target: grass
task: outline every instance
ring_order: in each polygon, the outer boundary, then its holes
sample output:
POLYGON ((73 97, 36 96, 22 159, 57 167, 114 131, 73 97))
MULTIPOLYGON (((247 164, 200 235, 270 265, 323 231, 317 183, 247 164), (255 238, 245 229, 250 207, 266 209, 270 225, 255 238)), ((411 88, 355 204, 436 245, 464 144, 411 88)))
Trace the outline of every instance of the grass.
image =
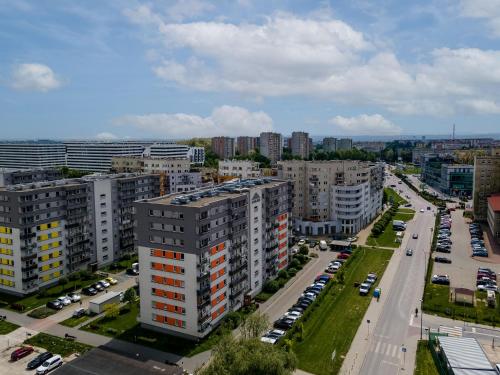
POLYGON ((28 311, 44 305, 48 302, 53 300, 72 291, 80 289, 100 280, 99 276, 93 274, 90 280, 82 280, 70 281, 66 284, 64 286, 58 285, 48 288, 38 293, 30 295, 20 299, 16 297, 4 294, 0 294, 0 300, 8 304, 7 308, 14 311, 20 311, 12 305, 17 305, 24 308, 22 311, 28 311))
POLYGON ((60 324, 64 326, 71 327, 75 327, 85 322, 91 318, 92 317, 88 315, 84 315, 80 317, 71 317, 59 323, 60 324))
POLYGON ((413 219, 415 215, 415 211, 411 212, 407 212, 399 210, 393 218, 393 220, 398 220, 409 221, 413 219))
POLYGON ((130 258, 132 259, 127 259, 121 260, 105 267, 101 271, 111 273, 115 274, 132 267, 132 264, 138 262, 138 257, 139 256, 135 255, 130 258))
POLYGON ((367 238, 366 245, 370 246, 381 247, 398 248, 401 243, 395 242, 396 236, 396 231, 393 231, 392 223, 388 224, 384 231, 379 236, 375 237, 371 235, 367 238))
POLYGON ((294 339, 292 347, 298 359, 300 369, 316 374, 335 374, 339 372, 344 358, 348 351, 362 319, 372 299, 371 295, 367 296, 360 296, 358 288, 353 286, 355 282, 361 282, 370 271, 377 273, 379 281, 394 251, 382 249, 373 249, 361 247, 354 254, 351 261, 346 265, 344 276, 345 284, 332 284, 321 301, 314 307, 306 321, 302 321, 303 329, 302 340, 294 339), (332 362, 332 354, 335 350, 336 355, 332 362))
POLYGON ((387 196, 387 201, 390 202, 398 203, 399 205, 403 205, 409 202, 406 200, 399 195, 395 190, 389 187, 387 187, 383 189, 387 196))
POLYGON ((37 319, 43 319, 56 313, 58 311, 53 309, 43 306, 33 310, 28 313, 28 316, 37 319))
POLYGON ((19 326, 13 323, 3 320, 1 321, 0 322, 0 335, 5 335, 19 328, 19 326))
MULTIPOLYGON (((139 307, 136 303, 131 306, 122 307, 118 318, 114 319, 103 317, 84 326, 79 329, 135 343, 167 352, 173 353, 184 356, 192 356, 210 349, 219 342, 222 337, 235 327, 228 328, 222 325, 218 327, 205 338, 197 342, 159 332, 149 330, 142 327, 137 321, 137 316, 139 312, 139 307)), ((242 309, 236 313, 242 318, 255 310, 253 309, 242 309)))
POLYGON ((67 340, 58 337, 43 333, 40 333, 24 341, 24 343, 27 344, 46 349, 46 350, 55 354, 59 354, 64 357, 68 356, 74 353, 83 353, 91 349, 91 346, 74 341, 67 340))
POLYGON ((409 164, 408 163, 402 171, 403 174, 420 174, 421 172, 421 168, 417 166, 409 164))
POLYGON ((416 355, 416 363, 414 373, 414 375, 440 375, 436 367, 428 345, 428 341, 424 340, 419 340, 416 355))

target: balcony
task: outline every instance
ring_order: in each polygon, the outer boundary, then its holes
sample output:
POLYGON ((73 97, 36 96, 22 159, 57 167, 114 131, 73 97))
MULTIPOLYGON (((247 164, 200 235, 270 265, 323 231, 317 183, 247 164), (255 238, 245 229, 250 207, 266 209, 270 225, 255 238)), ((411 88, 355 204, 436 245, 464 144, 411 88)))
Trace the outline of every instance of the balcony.
POLYGON ((21 257, 21 261, 27 261, 32 260, 37 258, 37 254, 35 253, 31 254, 27 254, 21 257))
POLYGON ((200 282, 201 282, 209 278, 210 274, 210 272, 208 271, 203 271, 205 272, 201 272, 197 277, 197 281, 200 282))
POLYGON ((20 239, 23 240, 30 239, 36 237, 36 234, 34 233, 24 233, 20 234, 20 239))
POLYGON ((198 269, 199 268, 207 264, 208 264, 209 259, 207 258, 199 258, 199 260, 197 264, 198 269))
POLYGON ((197 295, 200 296, 204 296, 202 295, 206 294, 210 292, 210 286, 208 285, 206 286, 200 286, 200 287, 197 291, 197 295))
POLYGON ((33 281, 38 279, 38 275, 36 274, 29 276, 23 276, 22 281, 22 282, 26 282, 33 281))
POLYGON ((25 272, 37 269, 37 264, 30 264, 32 265, 28 265, 21 268, 22 271, 25 272))

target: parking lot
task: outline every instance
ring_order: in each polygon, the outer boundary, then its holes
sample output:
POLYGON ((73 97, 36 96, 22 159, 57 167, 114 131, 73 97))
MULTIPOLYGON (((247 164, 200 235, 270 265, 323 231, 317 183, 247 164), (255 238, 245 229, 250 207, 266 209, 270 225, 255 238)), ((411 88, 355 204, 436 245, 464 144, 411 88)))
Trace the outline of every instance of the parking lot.
POLYGON ((476 275, 478 267, 487 267, 493 269, 496 273, 500 273, 500 254, 494 251, 488 239, 487 233, 484 231, 484 239, 489 256, 487 257, 472 257, 472 251, 470 243, 471 239, 468 223, 471 221, 463 217, 463 210, 451 211, 452 224, 451 229, 452 232, 451 237, 452 242, 451 253, 441 253, 437 252, 433 254, 433 257, 438 256, 448 258, 452 260, 452 264, 434 263, 433 274, 448 275, 450 279, 450 288, 464 288, 476 290, 476 275))

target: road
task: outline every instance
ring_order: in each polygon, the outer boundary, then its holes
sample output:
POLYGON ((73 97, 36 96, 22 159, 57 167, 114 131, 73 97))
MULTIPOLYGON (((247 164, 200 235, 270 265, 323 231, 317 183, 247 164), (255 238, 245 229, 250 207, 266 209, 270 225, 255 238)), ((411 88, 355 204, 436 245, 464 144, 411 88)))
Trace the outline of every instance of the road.
POLYGON ((398 374, 413 374, 417 339, 420 335, 420 329, 414 325, 415 317, 415 307, 419 309, 424 286, 426 260, 429 255, 432 234, 430 228, 434 226, 435 216, 435 208, 431 205, 431 210, 427 210, 429 203, 421 198, 404 184, 398 184, 396 176, 390 175, 386 182, 387 185, 396 184, 396 190, 403 190, 400 194, 404 197, 409 196, 416 213, 414 219, 408 223, 407 229, 401 247, 396 251, 382 280, 383 297, 379 303, 373 301, 359 329, 341 372, 347 374, 385 375, 398 374), (405 252, 408 247, 413 249, 413 256, 406 256, 405 252), (411 238, 413 233, 418 233, 418 239, 411 238), (404 346, 407 350, 405 355, 401 350, 404 346), (424 212, 419 211, 423 208, 424 212), (371 324, 367 323, 369 319, 371 324))

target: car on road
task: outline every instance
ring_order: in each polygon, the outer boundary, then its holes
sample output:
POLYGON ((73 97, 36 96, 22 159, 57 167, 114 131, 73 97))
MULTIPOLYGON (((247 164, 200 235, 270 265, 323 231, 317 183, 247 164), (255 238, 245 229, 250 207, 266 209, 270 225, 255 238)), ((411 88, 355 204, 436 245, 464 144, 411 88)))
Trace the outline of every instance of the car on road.
POLYGON ((326 241, 324 240, 320 240, 319 245, 320 250, 324 251, 328 250, 328 246, 326 241))
POLYGON ((53 354, 49 352, 45 352, 40 354, 30 361, 27 365, 27 369, 31 369, 29 370, 35 369, 44 363, 45 361, 53 356, 53 354))
POLYGON ((414 239, 418 239, 418 233, 413 233, 412 238, 414 239))
POLYGON ((448 285, 450 284, 449 276, 447 275, 433 275, 431 281, 433 284, 448 285))
POLYGON ((403 206, 405 207, 410 207, 413 205, 410 203, 408 203, 403 206))
POLYGON ((406 255, 408 256, 412 256, 413 254, 413 250, 409 248, 406 250, 406 255))
POLYGON ((77 318, 79 318, 85 315, 86 313, 86 309, 83 308, 79 308, 73 311, 72 317, 77 318))
POLYGON ((85 295, 89 296, 93 296, 97 294, 98 292, 97 290, 90 286, 91 287, 86 287, 82 289, 82 293, 85 295))
POLYGON ((117 280, 111 277, 107 277, 105 280, 110 284, 112 285, 116 285, 118 282, 117 280))
POLYGON ((29 346, 23 346, 17 349, 12 352, 10 357, 11 361, 16 361, 30 354, 34 351, 34 348, 29 346))
POLYGON ((423 209, 420 209, 421 214, 422 213, 426 211, 422 208, 423 209))
POLYGON ((36 374, 38 375, 42 375, 46 374, 52 370, 59 367, 63 365, 62 357, 59 355, 55 355, 48 359, 41 365, 36 369, 36 374))
POLYGON ((80 294, 73 292, 69 292, 67 296, 73 303, 78 302, 82 299, 81 298, 80 294))
POLYGON ((302 239, 298 241, 298 245, 301 246, 305 245, 306 243, 307 242, 303 239, 302 239))
POLYGON ((362 295, 367 295, 369 292, 371 288, 371 284, 367 283, 362 283, 359 288, 359 294, 362 295))
POLYGON ((450 264, 452 263, 451 259, 444 257, 435 257, 434 261, 438 263, 445 263, 450 264))
POLYGON ((63 304, 58 300, 55 300, 47 302, 46 307, 49 308, 57 310, 61 310, 63 308, 63 304))
POLYGON ((57 299, 62 303, 63 306, 67 306, 71 304, 72 303, 71 299, 67 296, 62 296, 57 299))

